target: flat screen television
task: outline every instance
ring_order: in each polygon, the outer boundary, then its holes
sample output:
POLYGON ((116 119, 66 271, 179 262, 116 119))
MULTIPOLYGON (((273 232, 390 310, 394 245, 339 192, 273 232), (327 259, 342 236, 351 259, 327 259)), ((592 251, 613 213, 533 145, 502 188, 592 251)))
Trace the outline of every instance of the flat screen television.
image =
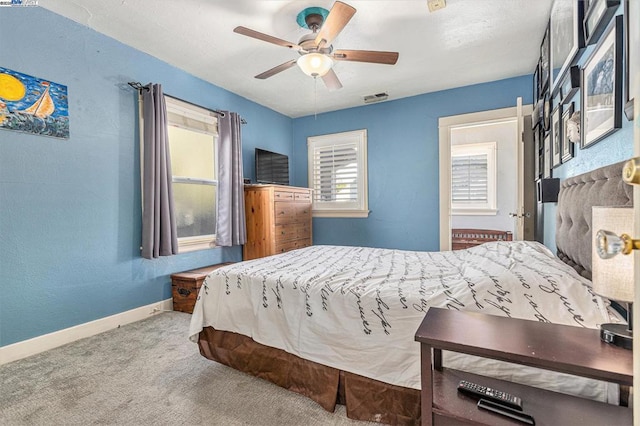
POLYGON ((255 165, 256 179, 257 183, 270 184, 289 185, 289 171, 288 156, 258 148, 255 148, 255 165))

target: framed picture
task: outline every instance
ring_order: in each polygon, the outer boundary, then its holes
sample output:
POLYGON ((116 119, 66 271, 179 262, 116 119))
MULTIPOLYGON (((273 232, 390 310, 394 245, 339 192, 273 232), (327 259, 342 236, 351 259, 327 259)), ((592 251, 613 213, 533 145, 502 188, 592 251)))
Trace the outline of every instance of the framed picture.
POLYGON ((612 17, 620 4, 620 0, 593 0, 589 2, 589 8, 585 11, 584 22, 584 33, 586 44, 591 45, 597 43, 607 27, 612 17))
POLYGON ((626 66, 625 81, 625 102, 626 100, 625 111, 626 115, 629 120, 633 120, 634 115, 633 110, 633 97, 639 82, 639 70, 637 66, 638 62, 638 50, 629 48, 632 44, 635 46, 640 46, 640 2, 633 0, 624 0, 624 4, 625 32, 626 36, 625 43, 625 62, 626 66))
POLYGON ((560 87, 560 96, 562 104, 566 104, 570 102, 580 87, 580 70, 579 66, 575 65, 570 67, 568 71, 564 76, 563 80, 560 87))
POLYGON ((583 17, 583 5, 582 1, 576 0, 555 0, 553 3, 550 16, 550 55, 552 87, 554 93, 558 90, 570 67, 575 64, 579 50, 584 46, 583 17))
POLYGON ((554 168, 562 164, 562 159, 562 113, 562 106, 560 103, 554 110, 552 114, 551 121, 552 121, 551 128, 552 157, 552 165, 554 168))
POLYGON ((622 16, 617 16, 612 25, 606 30, 593 53, 586 62, 582 71, 581 128, 581 148, 589 147, 622 126, 622 47, 623 25, 622 16))
POLYGON ((541 153, 540 138, 540 132, 538 128, 534 128, 533 132, 534 146, 534 180, 540 178, 542 168, 541 167, 541 163, 540 159, 543 157, 539 154, 541 153))
POLYGON ((535 69, 533 75, 533 83, 532 81, 533 89, 533 98, 534 104, 539 98, 540 93, 539 80, 539 64, 538 64, 535 69))
POLYGON ((549 92, 546 92, 544 96, 543 105, 543 121, 542 119, 544 131, 545 130, 549 130, 550 126, 550 117, 551 101, 549 97, 549 92))
POLYGON ((574 103, 572 102, 564 109, 562 116, 561 130, 562 136, 562 150, 561 159, 562 163, 565 163, 574 157, 575 144, 570 140, 575 139, 574 133, 578 131, 570 120, 574 112, 574 103))
POLYGON ((552 169, 551 162, 551 145, 550 132, 544 138, 544 142, 543 146, 544 150, 543 156, 544 154, 543 167, 542 172, 543 178, 551 178, 551 167, 552 169))
POLYGON ((547 91, 549 87, 550 73, 550 44, 549 35, 550 31, 548 25, 544 35, 542 43, 540 49, 540 69, 539 73, 540 83, 540 91, 542 92, 547 91))

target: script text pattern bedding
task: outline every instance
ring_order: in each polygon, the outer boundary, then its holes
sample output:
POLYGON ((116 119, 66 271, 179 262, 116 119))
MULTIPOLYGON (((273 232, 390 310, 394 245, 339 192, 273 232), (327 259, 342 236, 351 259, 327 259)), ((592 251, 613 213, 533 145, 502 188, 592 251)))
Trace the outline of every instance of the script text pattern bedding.
MULTIPOLYGON (((257 342, 327 366, 402 387, 420 389, 419 346, 412 338, 429 306, 482 312, 490 314, 594 328, 608 319, 603 301, 590 290, 588 282, 556 258, 542 245, 529 242, 497 242, 455 252, 420 252, 353 247, 315 246, 277 256, 236 264, 217 270, 206 279, 195 307, 190 333, 194 341, 204 326, 239 333, 257 342)), ((470 362, 450 357, 449 366, 470 362)), ((588 395, 602 400, 602 395, 588 395)))

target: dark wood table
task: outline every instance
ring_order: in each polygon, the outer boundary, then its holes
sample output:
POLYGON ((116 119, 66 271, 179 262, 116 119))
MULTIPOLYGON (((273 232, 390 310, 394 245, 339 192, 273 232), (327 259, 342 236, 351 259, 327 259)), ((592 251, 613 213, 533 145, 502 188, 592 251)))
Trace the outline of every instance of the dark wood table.
POLYGON ((511 425, 520 423, 502 416, 476 408, 476 400, 457 391, 458 382, 463 379, 511 393, 522 398, 524 411, 534 417, 537 425, 632 425, 632 409, 622 407, 446 368, 442 366, 442 349, 514 363, 513 368, 519 364, 631 386, 633 381, 632 352, 600 341, 599 330, 516 319, 430 307, 415 336, 415 340, 421 343, 422 385, 422 425, 459 424, 511 425))

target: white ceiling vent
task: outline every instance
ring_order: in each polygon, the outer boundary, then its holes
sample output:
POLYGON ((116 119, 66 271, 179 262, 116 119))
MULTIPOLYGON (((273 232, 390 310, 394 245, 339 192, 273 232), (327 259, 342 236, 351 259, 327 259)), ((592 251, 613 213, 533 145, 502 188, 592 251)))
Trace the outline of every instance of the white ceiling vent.
POLYGON ((364 97, 364 103, 366 104, 378 102, 386 100, 388 97, 388 93, 384 92, 372 95, 368 95, 364 97))
POLYGON ((446 0, 428 0, 428 7, 430 12, 434 12, 440 9, 442 9, 446 7, 446 0))

